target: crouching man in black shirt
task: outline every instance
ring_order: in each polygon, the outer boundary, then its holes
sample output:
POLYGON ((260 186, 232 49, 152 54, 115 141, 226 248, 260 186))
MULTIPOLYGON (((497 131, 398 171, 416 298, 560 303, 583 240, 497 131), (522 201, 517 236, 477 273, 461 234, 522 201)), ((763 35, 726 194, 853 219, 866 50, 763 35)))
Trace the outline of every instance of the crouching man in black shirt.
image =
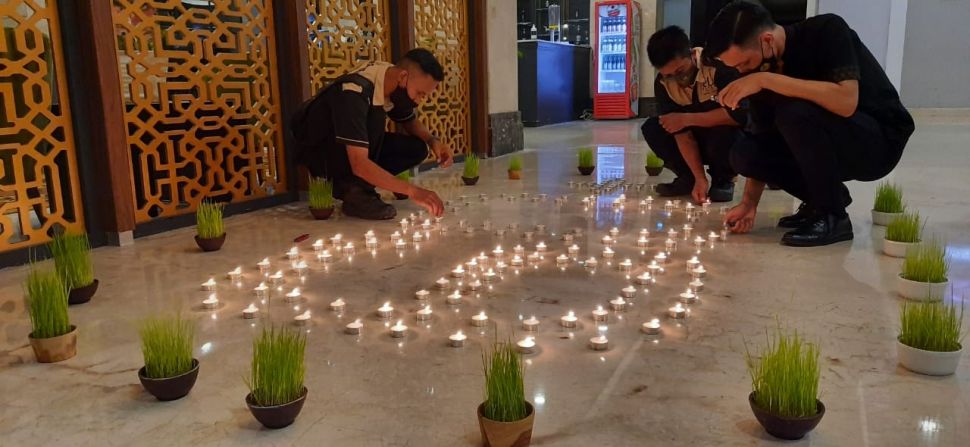
POLYGON ((689 194, 699 204, 708 198, 713 202, 728 202, 733 200, 735 174, 729 163, 729 151, 741 134, 741 127, 746 119, 746 111, 739 109, 728 112, 717 101, 718 90, 739 77, 737 72, 716 61, 712 65, 701 62, 701 48, 692 49, 687 35, 680 27, 672 26, 660 30, 650 37, 647 47, 648 58, 658 72, 655 83, 659 116, 647 119, 641 128, 644 137, 651 149, 663 159, 665 166, 677 175, 673 182, 657 185, 656 191, 661 196, 676 196, 689 194), (708 164, 711 180, 709 184, 703 166, 708 164))
POLYGON ((452 149, 436 138, 416 118, 415 109, 444 78, 443 67, 427 49, 410 50, 396 65, 382 62, 372 62, 359 70, 340 77, 314 97, 304 103, 290 121, 297 146, 297 162, 305 166, 312 176, 329 178, 334 184, 334 196, 342 201, 343 214, 368 219, 380 220, 395 218, 396 212, 394 207, 382 201, 375 190, 375 186, 408 196, 435 216, 442 215, 443 205, 437 194, 396 178, 395 175, 413 168, 427 158, 430 150, 442 167, 452 164, 452 149), (409 134, 385 133, 388 117, 403 127, 409 134))
POLYGON ((724 7, 711 23, 706 52, 746 75, 730 84, 720 92, 719 101, 728 108, 735 108, 745 97, 750 100, 752 134, 739 141, 731 150, 731 163, 735 170, 748 178, 742 202, 728 212, 724 220, 736 232, 748 232, 752 227, 757 207, 766 182, 778 185, 803 202, 796 214, 780 219, 779 226, 794 229, 783 236, 782 244, 793 246, 821 246, 853 238, 852 226, 845 209, 852 200, 843 182, 850 180, 871 181, 884 177, 895 167, 914 128, 914 121, 901 103, 897 92, 871 53, 841 17, 830 14, 820 15, 786 27, 778 26, 762 6, 737 0, 724 7))

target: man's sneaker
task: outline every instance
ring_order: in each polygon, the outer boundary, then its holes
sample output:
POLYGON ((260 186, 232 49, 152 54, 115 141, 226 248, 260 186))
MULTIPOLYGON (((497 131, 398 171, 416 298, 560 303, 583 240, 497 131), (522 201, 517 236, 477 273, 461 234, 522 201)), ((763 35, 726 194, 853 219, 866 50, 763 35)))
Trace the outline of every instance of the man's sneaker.
POLYGON ((799 228, 815 216, 816 210, 806 202, 803 202, 798 208, 796 212, 792 215, 780 218, 778 222, 778 227, 785 228, 799 228))
POLYGON ((708 195, 711 202, 729 202, 733 200, 735 183, 729 180, 727 181, 713 182, 709 190, 708 195))
POLYGON ((367 189, 357 186, 352 186, 342 192, 342 210, 344 215, 370 220, 384 220, 393 219, 396 215, 396 209, 392 206, 382 201, 378 193, 373 189, 367 189))
POLYGON ((671 182, 659 184, 656 187, 656 191, 660 197, 664 197, 681 196, 690 194, 692 190, 694 182, 692 178, 678 177, 671 182))

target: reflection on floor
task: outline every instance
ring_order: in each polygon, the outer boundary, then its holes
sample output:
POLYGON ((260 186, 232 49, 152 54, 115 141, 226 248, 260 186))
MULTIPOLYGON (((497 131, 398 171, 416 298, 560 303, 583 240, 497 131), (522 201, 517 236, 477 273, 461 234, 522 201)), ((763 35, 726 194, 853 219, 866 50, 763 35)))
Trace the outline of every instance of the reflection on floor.
MULTIPOLYGON (((96 249, 96 264, 102 289, 91 303, 70 310, 80 332, 78 357, 58 365, 37 365, 27 344, 28 324, 19 287, 24 268, 0 271, 0 389, 5 390, 0 422, 4 445, 33 445, 56 439, 69 445, 385 445, 455 446, 479 444, 475 409, 482 397, 481 346, 497 337, 523 339, 522 320, 535 316, 539 323, 534 353, 526 355, 526 390, 537 409, 534 445, 757 445, 774 443, 752 417, 746 398, 750 388, 742 354, 778 319, 822 344, 822 397, 828 412, 815 432, 797 445, 860 446, 970 445, 970 360, 954 376, 935 380, 909 373, 896 366, 895 341, 898 299, 892 292, 900 261, 876 254, 881 229, 872 229, 867 216, 875 184, 850 184, 856 200, 850 211, 857 232, 854 242, 813 249, 782 248, 774 221, 798 205, 782 192, 767 192, 754 233, 720 240, 719 206, 694 211, 699 217, 686 236, 684 203, 667 216, 662 199, 641 207, 654 183, 671 179, 669 172, 649 179, 642 168, 646 146, 639 140, 637 122, 568 123, 529 131, 523 181, 506 179, 506 159, 484 160, 478 186, 453 186, 458 169, 425 173, 416 180, 439 190, 451 202, 445 219, 425 229, 418 209, 409 202, 398 202, 399 220, 374 223, 340 217, 322 223, 310 220, 303 203, 228 218, 228 241, 221 252, 200 254, 188 228, 139 240, 133 247, 96 249), (252 335, 268 322, 288 324, 309 309, 308 400, 294 426, 274 433, 260 429, 243 402, 252 335), (176 309, 199 319, 200 379, 189 397, 173 403, 157 403, 139 386, 135 371, 142 365, 136 331, 139 318, 176 309), (255 265, 266 257, 284 281, 264 304, 251 290, 261 282, 271 283, 255 265), (697 302, 680 303, 691 279, 685 262, 696 255, 707 271, 697 302), (575 169, 576 147, 598 146, 594 177, 580 177, 575 169), (670 238, 678 244, 654 282, 637 281, 670 238), (633 186, 606 190, 588 207, 581 200, 591 193, 581 182, 605 182, 621 177, 633 186), (297 275, 285 254, 302 233, 310 236, 296 248, 307 264, 306 275, 297 275), (215 279, 218 308, 204 311, 200 284, 215 279), (450 348, 448 336, 460 330, 469 337, 463 348, 450 348), (314 240, 322 238, 334 260, 319 261, 314 240), (661 336, 644 335, 641 324, 659 318, 661 336), (691 311, 685 320, 670 319, 668 310, 679 303, 691 311), (405 338, 392 338, 388 327, 399 320, 408 327, 405 338), (478 290, 459 292, 461 304, 448 304, 450 294, 480 280, 478 290), (359 336, 345 334, 344 326, 359 318, 364 326, 359 336), (608 350, 591 350, 590 338, 606 335, 608 350), (564 328, 560 320, 572 310, 577 318, 576 328, 564 328), (592 313, 599 305, 609 312, 606 322, 594 322, 592 313), (256 321, 241 318, 250 303, 260 308, 256 321), (522 246, 523 267, 511 266, 516 244, 522 246), (363 237, 371 229, 380 244, 371 252, 363 237), (347 303, 343 313, 331 312, 329 304, 339 297, 347 303), (403 232, 399 219, 414 212, 416 220, 403 232), (406 244, 398 251, 389 236, 397 230, 406 244), (376 315, 385 302, 394 307, 388 320, 376 315), (224 278, 238 265, 243 273, 237 283, 224 278), (430 304, 432 318, 419 321, 415 315, 430 304), (615 311, 610 302, 625 294, 623 311, 615 311), (489 281, 471 260, 500 277, 489 281), (648 248, 638 248, 642 228, 647 230, 648 248), (472 323, 482 311, 489 319, 483 327, 472 323), (461 279, 451 276, 457 265, 467 272, 461 279), (504 270, 492 253, 500 245, 504 270), (613 206, 622 193, 627 198, 621 210, 613 206), (414 299, 421 288, 429 291, 427 300, 414 299), (619 268, 627 258, 632 262, 629 274, 619 268), (328 240, 341 233, 340 250, 328 240), (529 262, 541 241, 547 248, 529 262), (449 283, 445 289, 435 287, 441 277, 449 283), (602 243, 615 226, 610 245, 602 243), (297 287, 301 295, 285 299, 297 287)), ((952 296, 959 299, 967 292, 970 252, 966 191, 970 190, 970 169, 964 151, 970 120, 945 121, 924 117, 893 180, 904 185, 907 202, 929 218, 927 230, 946 238, 951 256, 952 296)))

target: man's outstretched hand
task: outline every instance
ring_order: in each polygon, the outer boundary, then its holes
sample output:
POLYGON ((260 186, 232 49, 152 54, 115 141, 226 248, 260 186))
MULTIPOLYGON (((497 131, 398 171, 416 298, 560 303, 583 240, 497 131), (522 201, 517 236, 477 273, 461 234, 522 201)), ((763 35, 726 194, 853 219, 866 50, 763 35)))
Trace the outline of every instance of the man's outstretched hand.
POLYGON ((748 233, 753 227, 756 214, 756 206, 743 202, 728 211, 724 218, 724 224, 734 233, 748 233))
POLYGON ((432 216, 437 217, 443 216, 444 208, 443 203, 436 193, 432 191, 415 186, 413 186, 413 191, 408 194, 413 201, 426 209, 432 216))
POLYGON ((431 145, 431 149, 435 156, 441 168, 446 168, 452 165, 453 161, 453 152, 451 147, 447 144, 435 138, 431 145))

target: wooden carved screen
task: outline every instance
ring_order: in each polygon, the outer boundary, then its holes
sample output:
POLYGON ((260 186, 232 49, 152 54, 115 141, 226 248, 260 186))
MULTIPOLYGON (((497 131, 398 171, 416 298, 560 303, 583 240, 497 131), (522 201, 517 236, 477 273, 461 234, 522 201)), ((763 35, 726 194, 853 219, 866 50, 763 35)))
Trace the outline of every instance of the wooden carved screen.
POLYGON ((37 245, 49 241, 49 231, 55 224, 73 232, 84 231, 71 116, 68 98, 57 9, 55 0, 0 0, 0 22, 4 31, 0 38, 0 252, 37 245))
POLYGON ((467 0, 414 0, 415 39, 418 46, 430 49, 445 68, 445 79, 421 106, 420 120, 436 135, 451 146, 455 153, 460 154, 467 152, 470 148, 470 72, 467 5, 467 0))
POLYGON ((316 93, 338 77, 366 62, 377 60, 390 61, 391 57, 390 34, 390 20, 388 0, 305 0, 306 12, 308 61, 312 95, 316 93))
POLYGON ((203 198, 215 196, 243 200, 275 194, 286 190, 272 2, 268 0, 112 0, 119 64, 121 70, 127 137, 130 150, 137 222, 146 222, 156 218, 191 212, 203 198))

